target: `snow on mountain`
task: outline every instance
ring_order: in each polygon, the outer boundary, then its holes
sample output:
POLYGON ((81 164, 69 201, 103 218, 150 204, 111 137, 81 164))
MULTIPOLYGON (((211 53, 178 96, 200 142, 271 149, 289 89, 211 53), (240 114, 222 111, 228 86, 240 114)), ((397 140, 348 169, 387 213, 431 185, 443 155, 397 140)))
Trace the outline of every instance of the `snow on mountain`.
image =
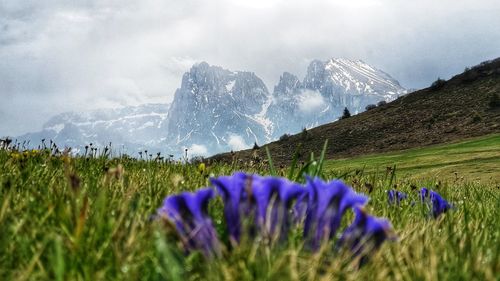
POLYGON ((262 143, 271 140, 271 122, 266 117, 267 108, 270 103, 270 96, 266 87, 260 78, 253 73, 240 71, 234 72, 202 62, 193 66, 190 71, 184 74, 181 86, 176 92, 168 116, 167 132, 170 137, 170 146, 182 147, 199 150, 201 146, 205 147, 207 152, 213 153, 235 149, 247 148, 255 142, 262 143))
POLYGON ((399 83, 388 74, 369 65, 359 60, 355 61, 344 59, 331 59, 325 62, 317 60, 310 62, 306 75, 302 82, 295 76, 286 72, 281 76, 280 80, 273 93, 273 102, 268 110, 268 116, 273 122, 274 128, 273 137, 277 138, 286 133, 297 133, 303 128, 313 127, 334 121, 340 117, 344 108, 347 107, 352 114, 362 112, 368 104, 375 104, 380 101, 384 100, 388 102, 407 92, 399 83))
POLYGON ((111 142, 113 147, 123 149, 123 147, 130 149, 135 153, 137 149, 142 148, 154 147, 159 149, 165 139, 164 133, 169 104, 144 104, 146 105, 124 107, 116 109, 102 109, 79 113, 73 112, 62 113, 53 117, 45 123, 42 130, 38 132, 26 134, 17 138, 20 141, 30 140, 32 145, 39 145, 42 139, 52 140, 62 147, 66 146, 80 149, 84 146, 92 143, 97 147, 103 147, 107 145, 111 142))
POLYGON ((42 139, 51 139, 61 146, 81 147, 91 142, 102 147, 112 142, 114 147, 125 147, 134 156, 139 150, 160 151, 177 156, 183 155, 187 147, 189 156, 208 155, 231 150, 239 150, 251 147, 255 142, 260 145, 276 139, 286 133, 298 133, 303 127, 308 128, 334 121, 340 117, 344 108, 348 108, 352 114, 362 112, 368 104, 375 104, 381 100, 390 101, 407 92, 396 80, 386 73, 361 61, 355 61, 344 59, 331 59, 325 62, 317 60, 311 62, 302 81, 296 76, 287 72, 282 74, 271 95, 261 79, 251 72, 229 70, 203 62, 196 64, 183 75, 180 88, 176 90, 172 104, 150 104, 113 109, 105 109, 79 113, 68 112, 53 117, 43 127, 42 131, 18 137, 20 141, 31 140, 32 144, 37 143, 42 139))

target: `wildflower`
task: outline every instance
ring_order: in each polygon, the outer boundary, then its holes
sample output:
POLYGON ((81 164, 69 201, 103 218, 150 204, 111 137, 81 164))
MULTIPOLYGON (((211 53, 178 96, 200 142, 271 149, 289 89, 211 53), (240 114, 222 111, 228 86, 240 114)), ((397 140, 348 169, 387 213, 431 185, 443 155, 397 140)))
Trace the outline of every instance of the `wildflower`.
POLYGON ((387 191, 388 196, 388 200, 389 204, 394 204, 395 202, 398 206, 399 205, 401 201, 405 200, 407 198, 407 194, 403 192, 398 191, 393 189, 387 191))
POLYGON ((177 195, 173 195, 165 198, 162 206, 158 211, 159 216, 171 222, 175 227, 187 251, 194 250, 201 250, 207 256, 220 255, 220 247, 215 230, 208 215, 208 203, 214 196, 213 189, 208 188, 201 189, 194 193, 186 192, 177 195))
POLYGON ((453 207, 436 192, 432 191, 430 191, 430 198, 432 205, 432 213, 435 218, 437 218, 440 214, 444 213, 453 207))
POLYGON ((211 183, 216 187, 224 202, 224 213, 231 241, 235 243, 239 242, 241 233, 241 215, 249 215, 253 204, 251 202, 252 198, 251 193, 252 176, 239 172, 241 173, 236 173, 232 176, 223 176, 216 178, 211 178, 211 183))
POLYGON ((204 163, 200 163, 198 166, 198 169, 201 174, 203 174, 205 172, 206 168, 205 164, 204 163))
POLYGON ((225 176, 211 179, 213 185, 217 188, 223 199, 224 203, 224 212, 229 231, 230 236, 233 242, 239 242, 242 230, 242 217, 253 217, 257 228, 262 232, 261 234, 267 237, 277 238, 284 237, 291 223, 289 212, 295 199, 308 191, 298 184, 279 177, 264 177, 242 173, 236 173, 232 176, 225 176))
POLYGON ((377 250, 386 239, 390 239, 392 240, 396 238, 392 231, 392 227, 389 221, 385 219, 375 217, 367 214, 363 209, 358 206, 354 207, 355 218, 352 224, 344 230, 339 241, 339 245, 349 247, 355 256, 362 255, 362 264, 366 259, 367 257, 372 251, 377 250))
POLYGON ((429 193, 428 189, 424 187, 424 188, 421 189, 419 193, 421 201, 424 202, 425 202, 426 198, 427 198, 429 197, 429 193))
POLYGON ((358 194, 340 180, 336 180, 329 182, 325 182, 318 178, 308 178, 306 186, 309 192, 309 199, 304 228, 304 237, 308 237, 313 249, 317 248, 321 242, 331 238, 336 232, 340 225, 341 219, 346 210, 351 207, 358 204, 363 205, 369 200, 365 195, 358 194))
POLYGON ((252 191, 252 196, 254 196, 257 205, 256 214, 256 221, 261 231, 264 231, 263 235, 269 235, 272 237, 279 237, 283 238, 286 234, 291 223, 289 212, 292 207, 293 202, 299 197, 307 192, 305 188, 298 184, 283 178, 275 177, 262 177, 254 176, 252 191), (280 231, 276 231, 278 227, 280 231))
POLYGON ((438 216, 452 208, 452 205, 450 204, 436 192, 431 190, 429 190, 426 188, 422 188, 419 193, 422 202, 424 203, 428 203, 432 204, 432 214, 434 218, 437 218, 438 216))

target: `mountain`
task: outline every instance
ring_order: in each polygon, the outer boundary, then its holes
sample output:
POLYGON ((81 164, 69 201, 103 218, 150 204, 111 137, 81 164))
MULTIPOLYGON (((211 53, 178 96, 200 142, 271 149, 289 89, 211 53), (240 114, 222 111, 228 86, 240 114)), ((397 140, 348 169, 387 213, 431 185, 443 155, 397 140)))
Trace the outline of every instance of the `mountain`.
POLYGON ((281 135, 298 132, 303 128, 311 128, 338 119, 345 106, 354 114, 363 111, 366 105, 384 100, 390 101, 407 92, 399 83, 387 74, 362 62, 343 59, 332 59, 325 62, 314 60, 308 67, 306 76, 301 80, 295 75, 284 72, 271 95, 261 79, 254 72, 238 71, 231 71, 218 66, 212 66, 205 62, 197 63, 183 75, 181 85, 176 91, 171 105, 153 104, 117 109, 106 109, 80 113, 63 113, 52 118, 44 125, 42 131, 18 137, 20 141, 31 140, 34 144, 43 139, 51 139, 61 146, 68 146, 76 148, 92 143, 102 147, 110 142, 116 147, 124 147, 133 152, 146 149, 181 156, 187 148, 190 156, 208 155, 231 150, 241 150, 251 147, 256 143, 260 145, 278 139, 281 135))
POLYGON ((262 80, 253 73, 240 71, 234 72, 202 62, 193 66, 190 71, 184 74, 181 87, 176 91, 167 119, 167 131, 170 138, 170 145, 176 147, 185 147, 192 151, 204 154, 223 151, 244 149, 256 143, 264 143, 271 140, 271 123, 265 116, 270 99, 268 91, 262 80))
MULTIPOLYGON (((300 146, 299 159, 306 162, 311 152, 318 156, 324 143, 328 139, 328 146, 325 154, 326 158, 342 158, 355 155, 391 151, 442 143, 500 132, 500 58, 492 61, 485 62, 454 77, 447 81, 439 80, 433 83, 431 87, 404 95, 391 102, 359 114, 305 131, 266 145, 272 154, 273 162, 278 165, 290 163, 296 149, 300 146)), ((265 159, 267 155, 262 147, 258 149, 241 151, 234 154, 225 153, 211 157, 209 161, 224 162, 232 162, 235 158, 245 162, 254 159, 255 155, 265 159)), ((320 82, 312 87, 322 87, 320 82)), ((318 72, 322 72, 322 67, 317 67, 318 72)), ((322 73, 318 77, 325 77, 322 73)))
POLYGON ((239 150, 250 147, 254 143, 262 144, 278 138, 283 134, 299 132, 304 127, 310 128, 336 120, 346 106, 354 113, 363 111, 366 105, 383 101, 390 101, 407 92, 399 83, 387 74, 360 61, 352 61, 344 59, 332 59, 325 62, 313 61, 308 68, 306 77, 301 81, 294 75, 285 71, 271 96, 262 80, 253 73, 240 71, 234 72, 215 66, 211 66, 205 62, 194 65, 189 72, 184 74, 181 87, 176 91, 168 117, 168 133, 171 147, 185 147, 194 152, 207 154, 231 150, 239 150))
POLYGON ((35 146, 41 143, 42 139, 51 140, 61 146, 71 147, 77 150, 90 143, 97 147, 103 147, 107 145, 111 142, 113 147, 123 149, 123 147, 135 150, 151 148, 162 150, 162 144, 165 140, 164 128, 169 106, 169 104, 146 104, 138 106, 132 106, 115 109, 102 109, 79 113, 73 112, 62 113, 53 117, 43 125, 43 129, 39 132, 26 134, 17 138, 18 142, 29 141, 35 146))
POLYGON ((303 128, 311 128, 334 121, 342 115, 343 110, 346 106, 353 115, 365 110, 366 105, 375 104, 381 101, 389 102, 408 92, 396 80, 386 73, 359 60, 338 59, 331 59, 325 62, 317 60, 310 62, 306 75, 302 82, 294 75, 286 72, 281 76, 280 80, 273 93, 273 101, 268 110, 268 118, 273 121, 274 129, 273 136, 277 138, 286 133, 297 133, 303 128))

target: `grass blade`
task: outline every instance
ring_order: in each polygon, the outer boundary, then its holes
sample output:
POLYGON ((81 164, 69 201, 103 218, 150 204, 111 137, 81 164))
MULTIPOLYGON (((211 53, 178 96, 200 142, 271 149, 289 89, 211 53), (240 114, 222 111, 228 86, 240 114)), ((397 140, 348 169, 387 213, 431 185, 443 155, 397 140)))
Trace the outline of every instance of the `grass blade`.
POLYGON ((268 160, 269 168, 271 175, 275 176, 277 175, 272 159, 270 152, 268 148, 268 146, 265 147, 265 148, 268 160))

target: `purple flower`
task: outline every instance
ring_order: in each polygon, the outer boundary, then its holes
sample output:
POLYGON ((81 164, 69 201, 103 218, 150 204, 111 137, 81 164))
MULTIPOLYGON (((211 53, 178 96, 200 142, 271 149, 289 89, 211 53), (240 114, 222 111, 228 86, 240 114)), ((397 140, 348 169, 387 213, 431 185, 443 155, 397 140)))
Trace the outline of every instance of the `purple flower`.
POLYGON ((272 177, 258 177, 254 176, 252 191, 252 195, 255 199, 257 205, 256 222, 263 235, 271 237, 285 237, 289 229, 291 222, 290 214, 289 213, 295 200, 307 192, 308 191, 299 184, 290 181, 284 178, 272 177))
POLYGON ((387 192, 388 196, 388 200, 389 204, 395 204, 399 205, 401 201, 406 199, 407 198, 407 194, 396 190, 388 190, 387 192))
POLYGON ((428 189, 424 187, 424 188, 421 189, 419 193, 420 198, 422 202, 425 202, 428 197, 429 197, 429 193, 428 189))
POLYGON ((424 203, 432 204, 432 214, 434 218, 437 218, 438 216, 452 208, 452 205, 450 204, 436 192, 431 190, 429 190, 426 188, 422 188, 419 193, 420 195, 421 201, 424 203))
POLYGON ((352 224, 344 230, 339 241, 339 245, 349 247, 356 256, 362 254, 365 256, 370 252, 379 248, 386 239, 395 239, 395 237, 392 233, 392 227, 389 221, 381 218, 377 218, 367 214, 365 211, 358 206, 354 207, 355 218, 352 224))
POLYGON ((238 243, 242 232, 242 218, 254 216, 256 225, 263 235, 272 236, 283 236, 288 230, 290 223, 290 219, 289 212, 295 199, 307 191, 298 184, 283 178, 273 177, 263 177, 256 175, 250 175, 242 173, 236 173, 232 176, 225 176, 211 179, 212 184, 216 186, 224 201, 224 212, 230 236, 233 241, 238 243))
POLYGON ((220 247, 215 230, 208 215, 208 204, 215 194, 212 189, 201 189, 194 193, 186 192, 176 195, 169 196, 165 198, 162 207, 157 210, 159 217, 166 219, 173 223, 187 251, 194 250, 201 250, 207 256, 220 255, 220 247))
POLYGON ((432 204, 432 213, 435 218, 439 217, 438 216, 452 208, 452 206, 436 192, 432 191, 430 191, 430 200, 432 204))
POLYGON ((308 207, 309 193, 307 189, 305 190, 307 191, 298 196, 296 201, 292 209, 292 212, 293 220, 295 224, 299 224, 303 222, 306 216, 306 214, 308 207))
POLYGON ((231 241, 236 244, 239 242, 242 229, 241 216, 244 215, 250 215, 253 207, 252 184, 253 177, 244 173, 239 172, 234 174, 233 176, 223 176, 216 178, 211 178, 210 181, 216 187, 224 202, 224 214, 231 241))
POLYGON ((358 204, 361 205, 365 204, 368 200, 366 196, 358 194, 340 180, 336 180, 329 182, 325 182, 318 178, 307 178, 307 182, 306 186, 309 192, 309 199, 304 228, 304 237, 308 238, 310 244, 313 249, 317 249, 320 244, 334 235, 340 225, 341 219, 346 209, 358 204))

